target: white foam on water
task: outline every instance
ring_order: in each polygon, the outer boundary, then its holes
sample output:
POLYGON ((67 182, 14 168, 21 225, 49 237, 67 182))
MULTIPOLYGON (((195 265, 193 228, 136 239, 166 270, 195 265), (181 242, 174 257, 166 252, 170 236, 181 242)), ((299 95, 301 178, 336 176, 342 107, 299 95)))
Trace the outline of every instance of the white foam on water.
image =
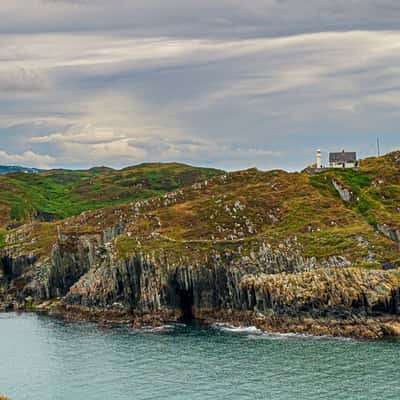
POLYGON ((174 325, 164 325, 155 327, 149 326, 145 326, 141 328, 137 329, 131 329, 130 332, 132 334, 153 334, 168 333, 173 332, 175 328, 174 325))
POLYGON ((324 340, 356 341, 355 339, 346 337, 338 337, 323 335, 317 336, 317 335, 298 333, 289 333, 269 332, 265 332, 259 329, 254 326, 245 327, 241 326, 235 326, 227 324, 221 323, 215 323, 211 325, 211 327, 218 330, 226 332, 244 334, 248 334, 247 338, 252 339, 258 340, 262 339, 269 340, 286 340, 291 339, 324 340))
POLYGON ((330 340, 351 341, 356 340, 351 338, 345 337, 339 337, 323 335, 302 334, 300 333, 281 333, 263 332, 258 335, 249 335, 248 338, 257 340, 261 339, 278 340, 292 339, 325 340, 330 340))
POLYGON ((263 332, 254 326, 247 327, 239 326, 234 326, 226 324, 220 323, 215 323, 211 325, 214 329, 216 329, 227 332, 238 333, 260 334, 263 332))

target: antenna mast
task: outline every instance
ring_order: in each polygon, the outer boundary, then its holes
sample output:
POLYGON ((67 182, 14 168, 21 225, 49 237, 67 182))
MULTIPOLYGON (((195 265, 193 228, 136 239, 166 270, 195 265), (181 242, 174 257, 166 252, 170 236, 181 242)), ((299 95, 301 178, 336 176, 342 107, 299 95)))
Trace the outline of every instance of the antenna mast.
POLYGON ((377 143, 378 157, 380 157, 380 140, 378 136, 377 138, 377 143))

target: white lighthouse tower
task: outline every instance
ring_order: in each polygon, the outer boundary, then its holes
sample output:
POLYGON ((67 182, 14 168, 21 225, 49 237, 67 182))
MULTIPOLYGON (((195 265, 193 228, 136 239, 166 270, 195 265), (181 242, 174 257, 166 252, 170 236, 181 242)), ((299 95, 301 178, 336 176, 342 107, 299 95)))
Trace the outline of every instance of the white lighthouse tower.
POLYGON ((321 151, 319 148, 317 151, 316 164, 316 168, 318 169, 322 169, 322 160, 321 151))

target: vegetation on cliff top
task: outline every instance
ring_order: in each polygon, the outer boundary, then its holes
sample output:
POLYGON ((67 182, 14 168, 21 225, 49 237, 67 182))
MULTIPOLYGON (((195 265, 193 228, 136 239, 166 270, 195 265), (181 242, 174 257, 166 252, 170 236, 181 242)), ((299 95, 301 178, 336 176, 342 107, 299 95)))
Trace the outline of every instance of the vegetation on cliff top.
MULTIPOLYGON (((81 198, 87 198, 92 191, 90 181, 101 182, 108 188, 135 187, 139 182, 141 190, 145 181, 153 194, 159 195, 135 201, 117 205, 96 210, 56 223, 36 223, 34 228, 17 230, 9 244, 38 255, 49 253, 51 246, 57 239, 57 229, 64 235, 72 237, 95 234, 102 235, 104 231, 119 227, 123 232, 116 242, 118 251, 122 256, 139 251, 166 251, 184 257, 197 256, 222 247, 239 249, 245 256, 263 241, 279 251, 327 261, 334 256, 343 259, 343 265, 365 266, 369 268, 380 268, 383 262, 399 263, 398 244, 376 231, 370 219, 395 224, 400 217, 400 211, 393 206, 397 201, 400 173, 396 154, 391 154, 381 159, 366 159, 359 171, 345 170, 330 170, 317 175, 309 175, 305 173, 289 173, 279 170, 264 172, 253 169, 218 175, 219 171, 196 171, 195 177, 217 175, 208 179, 169 193, 166 189, 193 182, 193 171, 190 167, 173 165, 174 174, 170 176, 171 165, 163 166, 161 170, 147 164, 116 174, 112 172, 100 173, 99 178, 79 179, 73 183, 75 190, 80 187, 81 198), (333 178, 353 193, 352 201, 348 204, 341 200, 332 183, 333 178), (373 200, 379 204, 364 211, 361 205, 373 200), (374 199, 374 190, 388 193, 385 198, 374 199)), ((96 204, 96 208, 106 199, 111 199, 102 195, 96 204)), ((56 181, 64 179, 58 171, 56 181)))
POLYGON ((5 241, 6 233, 5 231, 0 230, 0 249, 4 247, 5 247, 6 243, 5 241))
POLYGON ((84 211, 97 209, 103 207, 146 198, 166 193, 180 187, 224 173, 219 170, 193 167, 181 164, 173 163, 165 164, 155 163, 153 164, 143 164, 117 171, 103 167, 82 171, 56 170, 45 171, 37 174, 17 173, 0 176, 0 227, 12 224, 18 225, 33 218, 45 220, 61 219, 77 215, 84 211))
POLYGON ((220 248, 222 244, 227 247, 240 247, 243 255, 248 254, 256 243, 263 241, 285 252, 298 253, 305 257, 314 257, 319 260, 334 257, 343 257, 356 266, 365 266, 369 268, 379 268, 383 261, 398 261, 398 252, 395 243, 376 232, 373 228, 357 210, 347 206, 327 184, 327 191, 315 189, 313 178, 305 174, 291 174, 281 171, 262 172, 255 170, 246 170, 215 178, 201 188, 186 190, 172 200, 155 202, 148 211, 136 217, 127 228, 129 235, 122 236, 117 243, 118 249, 123 256, 130 252, 145 251, 170 251, 172 247, 177 254, 190 253, 195 248, 200 251, 209 246, 206 252, 214 248, 220 248))
POLYGON ((396 230, 400 228, 400 152, 394 152, 385 156, 377 158, 370 158, 362 160, 360 169, 356 171, 350 170, 329 170, 311 177, 311 183, 323 193, 333 193, 337 194, 332 184, 333 179, 343 187, 351 192, 351 200, 348 206, 364 217, 368 223, 374 226, 378 224, 386 224, 396 230))

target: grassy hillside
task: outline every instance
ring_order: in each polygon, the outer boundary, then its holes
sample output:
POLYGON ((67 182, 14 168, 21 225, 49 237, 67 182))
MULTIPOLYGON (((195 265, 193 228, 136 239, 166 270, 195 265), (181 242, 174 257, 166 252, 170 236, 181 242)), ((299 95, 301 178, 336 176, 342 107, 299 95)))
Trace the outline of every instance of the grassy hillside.
MULTIPOLYGON (((140 245, 144 243, 143 237, 156 232, 161 240, 168 239, 171 246, 171 240, 177 243, 188 243, 202 241, 210 243, 239 243, 250 251, 252 244, 261 241, 266 241, 275 248, 298 253, 306 257, 315 257, 319 259, 326 259, 330 257, 344 257, 355 265, 377 266, 385 260, 397 260, 399 256, 394 243, 381 235, 376 234, 374 229, 357 210, 348 207, 333 193, 325 194, 315 189, 309 176, 305 174, 291 173, 280 171, 262 172, 254 170, 249 170, 227 175, 225 179, 215 178, 210 186, 197 190, 187 190, 183 201, 179 199, 175 204, 158 207, 135 220, 129 228, 130 232, 129 237, 121 238, 126 253, 130 242, 134 250, 136 246, 135 237, 139 237, 140 245)), ((147 241, 150 247, 162 245, 153 241, 147 241)))
POLYGON ((122 224, 124 232, 115 241, 116 249, 124 255, 138 251, 166 251, 173 255, 191 257, 208 254, 215 249, 226 248, 227 258, 231 249, 242 255, 252 257, 263 242, 280 252, 316 259, 322 265, 334 263, 371 268, 381 268, 382 264, 388 262, 400 264, 399 244, 377 230, 377 225, 385 223, 394 227, 399 226, 399 153, 393 153, 381 158, 363 160, 361 170, 331 170, 315 175, 305 173, 289 173, 279 170, 264 172, 253 169, 220 175, 219 171, 198 169, 174 164, 161 165, 147 164, 117 172, 109 171, 92 177, 93 172, 80 172, 86 177, 74 178, 59 171, 37 176, 38 182, 46 177, 46 181, 65 191, 66 195, 57 194, 55 202, 43 201, 41 211, 60 211, 60 200, 67 216, 78 207, 96 208, 108 203, 113 205, 59 222, 28 225, 16 231, 17 246, 30 253, 47 254, 56 240, 57 226, 64 236, 74 238, 78 235, 101 234, 108 229, 122 224), (352 200, 348 203, 342 201, 332 183, 333 179, 352 192, 352 200), (202 181, 212 175, 218 175, 204 182, 186 186, 200 177, 202 181), (165 194, 169 190, 182 186, 186 188, 165 194), (76 204, 71 201, 72 195, 80 200, 76 204), (66 186, 63 179, 74 180, 66 186), (125 203, 130 198, 136 202, 125 203))
POLYGON ((332 184, 333 178, 352 193, 351 201, 349 207, 365 218, 367 222, 374 226, 385 224, 396 230, 400 229, 400 152, 394 152, 385 156, 377 158, 369 158, 362 161, 359 171, 347 170, 332 170, 316 175, 311 178, 312 184, 324 194, 331 193, 337 195, 332 184))
POLYGON ((53 170, 47 171, 37 174, 15 173, 0 176, 0 228, 12 224, 18 225, 35 217, 43 220, 61 219, 77 215, 84 211, 97 209, 103 207, 159 195, 193 183, 222 173, 222 171, 211 169, 193 167, 181 164, 171 163, 169 164, 143 164, 118 171, 103 167, 83 171, 53 170))

